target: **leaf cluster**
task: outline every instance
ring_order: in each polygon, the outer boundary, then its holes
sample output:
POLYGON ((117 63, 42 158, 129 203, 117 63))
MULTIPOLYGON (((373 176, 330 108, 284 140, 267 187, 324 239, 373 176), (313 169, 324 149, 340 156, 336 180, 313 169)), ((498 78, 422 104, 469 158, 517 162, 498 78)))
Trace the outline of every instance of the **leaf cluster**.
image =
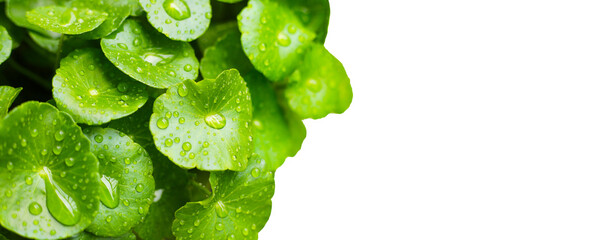
POLYGON ((270 216, 275 188, 274 174, 287 158, 297 154, 307 134, 302 120, 323 118, 331 113, 343 113, 349 106, 353 96, 350 81, 342 65, 324 46, 329 18, 328 0, 47 0, 3 0, 0 6, 0 239, 256 239, 270 216))

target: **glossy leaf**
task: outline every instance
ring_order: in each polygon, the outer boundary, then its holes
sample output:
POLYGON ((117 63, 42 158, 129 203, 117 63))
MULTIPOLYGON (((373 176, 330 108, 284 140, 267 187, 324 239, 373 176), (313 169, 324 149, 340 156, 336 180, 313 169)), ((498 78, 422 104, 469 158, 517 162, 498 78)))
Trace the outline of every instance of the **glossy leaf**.
POLYGON ((330 13, 329 2, 328 0, 304 0, 300 1, 292 0, 282 0, 280 4, 286 5, 288 9, 292 10, 302 23, 302 25, 309 29, 316 34, 315 42, 324 43, 328 30, 329 17, 330 13))
POLYGON ((184 205, 189 200, 186 185, 189 179, 187 171, 177 166, 157 150, 154 144, 149 128, 149 122, 151 115, 153 102, 150 102, 138 111, 130 116, 109 122, 109 127, 117 129, 125 133, 134 141, 142 146, 146 149, 152 160, 154 168, 153 174, 156 185, 153 202, 150 206, 149 211, 143 222, 134 228, 135 233, 142 239, 154 240, 171 239, 173 238, 171 227, 175 211, 184 205))
POLYGON ((175 220, 173 224, 173 232, 178 240, 187 239, 257 239, 259 231, 263 228, 271 213, 271 199, 274 193, 275 186, 273 173, 265 170, 269 168, 257 155, 250 159, 248 167, 242 172, 227 171, 223 172, 212 172, 210 178, 213 194, 210 198, 199 202, 191 202, 177 211, 175 220))
POLYGON ((184 168, 197 168, 201 170, 243 170, 246 166, 247 160, 253 150, 252 145, 251 127, 252 111, 250 94, 243 79, 237 70, 232 69, 223 72, 215 79, 201 81, 197 83, 189 80, 168 89, 166 93, 158 97, 154 104, 154 109, 150 122, 150 126, 157 148, 176 164, 184 168))
POLYGON ((50 239, 69 237, 83 230, 89 225, 96 214, 99 202, 98 195, 98 162, 90 150, 90 143, 69 115, 46 103, 28 102, 17 107, 8 114, 0 125, 0 173, 0 183, 0 195, 0 224, 10 230, 26 237, 50 239))
POLYGON ((259 73, 255 71, 248 73, 245 78, 251 93, 254 110, 253 115, 253 132, 255 152, 266 161, 273 171, 282 165, 287 157, 293 156, 300 147, 306 136, 306 132, 305 127, 300 119, 285 114, 282 108, 278 105, 274 89, 270 82, 259 73))
POLYGON ((28 21, 46 30, 66 34, 79 34, 93 30, 97 27, 106 19, 108 15, 107 13, 94 10, 87 8, 66 7, 62 6, 52 5, 37 8, 29 11, 26 14, 28 21))
POLYGON ((231 29, 229 33, 225 34, 217 40, 215 44, 205 49, 200 65, 201 73, 204 78, 214 78, 226 69, 236 68, 240 73, 246 73, 253 68, 249 60, 244 54, 242 48, 240 38, 241 35, 237 29, 231 29))
POLYGON ((156 1, 144 0, 140 0, 141 5, 147 14, 148 21, 160 32, 169 38, 180 41, 191 41, 196 39, 204 33, 209 26, 212 15, 211 8, 209 0, 160 0, 156 1))
POLYGON ((122 26, 118 31, 102 39, 101 44, 103 51, 109 60, 118 68, 131 77, 154 88, 167 88, 172 85, 179 83, 185 80, 193 80, 197 78, 198 74, 198 61, 195 56, 194 51, 188 43, 173 41, 160 34, 148 24, 141 21, 129 19, 122 26))
POLYGON ((101 177, 98 181, 101 185, 100 194, 101 203, 97 215, 86 230, 98 236, 116 237, 124 234, 143 220, 148 211, 154 196, 154 180, 152 176, 153 167, 151 159, 145 150, 123 133, 111 128, 102 128, 97 127, 84 129, 84 133, 92 143, 92 151, 98 159, 100 164, 99 172, 101 177))
POLYGON ((10 107, 13 102, 20 92, 21 92, 22 88, 15 88, 8 86, 0 86, 0 120, 7 114, 10 107))
POLYGON ((199 51, 203 51, 207 48, 214 45, 218 40, 218 39, 223 37, 227 34, 234 31, 238 31, 237 21, 230 21, 232 22, 218 23, 213 23, 202 36, 197 39, 196 41, 199 51))
POLYGON ((107 13, 108 15, 104 22, 94 30, 80 35, 81 38, 92 39, 98 39, 106 36, 118 29, 124 21, 132 12, 136 0, 73 0, 70 6, 94 9, 107 13))
POLYGON ((12 42, 13 44, 11 37, 7 31, 3 26, 0 26, 0 63, 4 62, 9 56, 12 50, 12 42))
POLYGON ((10 36, 12 43, 12 48, 14 49, 20 46, 22 41, 24 40, 26 32, 24 29, 17 26, 6 16, 6 4, 2 4, 1 6, 0 4, 0 25, 2 25, 7 31, 10 36))
POLYGON ((65 6, 68 1, 64 0, 6 0, 6 13, 8 18, 14 23, 18 26, 26 28, 32 30, 40 32, 46 32, 44 29, 28 21, 26 15, 27 12, 34 9, 39 7, 50 6, 54 5, 65 6))
POLYGON ((227 3, 232 3, 230 4, 234 3, 238 3, 244 0, 218 0, 216 1, 227 3))
POLYGON ((35 43, 42 48, 50 52, 55 53, 58 51, 61 35, 56 33, 48 35, 33 31, 29 31, 28 34, 29 36, 33 41, 35 43))
POLYGON ((60 109, 71 114, 78 123, 101 124, 130 114, 138 110, 147 100, 147 94, 146 87, 119 71, 107 60, 99 49, 77 49, 63 59, 53 81, 53 95, 60 109))
POLYGON ((343 113, 349 106, 352 100, 353 95, 349 79, 343 66, 338 60, 321 45, 315 44, 306 55, 303 64, 290 76, 288 85, 285 91, 285 95, 288 100, 289 107, 303 119, 308 118, 318 119, 324 117, 330 113, 343 113))
POLYGON ((263 73, 267 78, 273 81, 279 81, 290 75, 301 62, 303 55, 309 44, 315 37, 315 33, 304 26, 299 18, 285 5, 275 1, 265 0, 250 0, 247 7, 238 15, 239 28, 242 34, 241 40, 244 51, 256 69, 263 73))

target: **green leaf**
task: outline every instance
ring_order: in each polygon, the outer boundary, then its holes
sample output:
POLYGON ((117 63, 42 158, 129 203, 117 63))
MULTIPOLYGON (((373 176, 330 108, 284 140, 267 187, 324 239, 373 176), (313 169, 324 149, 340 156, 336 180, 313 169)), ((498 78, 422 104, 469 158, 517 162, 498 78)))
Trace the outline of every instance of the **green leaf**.
POLYGON ((289 8, 284 5, 274 1, 264 0, 250 0, 247 7, 238 15, 239 28, 242 34, 241 40, 244 51, 256 69, 263 73, 267 78, 273 81, 279 81, 289 76, 300 63, 304 53, 309 44, 315 37, 314 32, 304 26, 301 21, 289 8))
POLYGON ((14 23, 18 26, 26 28, 32 30, 40 32, 46 32, 44 29, 28 21, 26 15, 27 12, 36 8, 46 6, 57 5, 64 6, 67 1, 65 0, 6 0, 6 13, 8 18, 14 23))
POLYGON ((75 7, 79 7, 95 9, 101 11, 106 12, 108 15, 105 21, 95 29, 79 36, 82 38, 91 39, 98 39, 106 36, 117 30, 132 11, 135 3, 138 0, 120 0, 122 1, 114 0, 75 0, 70 3, 75 7))
POLYGON ((324 43, 328 30, 329 17, 330 13, 329 0, 305 0, 301 1, 289 0, 284 0, 280 2, 288 7, 287 8, 292 10, 297 17, 301 20, 302 24, 316 34, 315 41, 319 43, 324 43))
POLYGON ((0 26, 0 63, 1 63, 8 59, 9 56, 12 50, 12 42, 13 44, 11 37, 7 31, 3 26, 0 26))
POLYGON ((237 70, 233 69, 222 72, 215 80, 204 80, 197 83, 190 80, 169 88, 166 93, 158 97, 154 104, 154 110, 150 122, 150 129, 154 137, 155 144, 160 151, 167 156, 176 164, 184 168, 197 168, 201 170, 243 170, 246 166, 247 160, 253 151, 252 146, 251 126, 252 110, 250 94, 243 79, 237 70))
POLYGON ((99 236, 116 237, 124 234, 143 220, 148 211, 154 196, 154 185, 152 161, 147 153, 139 144, 135 143, 125 134, 114 129, 96 127, 83 130, 92 143, 92 151, 97 157, 100 163, 100 173, 101 179, 97 181, 101 184, 99 212, 87 230, 99 236))
POLYGON ((315 44, 306 54, 303 64, 290 76, 288 85, 284 92, 290 107, 301 119, 310 118, 316 119, 324 117, 330 113, 343 113, 350 105, 353 95, 350 81, 342 64, 330 53, 321 45, 315 44))
POLYGON ((21 92, 22 88, 15 88, 8 86, 0 86, 0 120, 7 114, 10 107, 13 102, 20 92, 21 92))
POLYGON ((56 33, 55 33, 48 35, 33 31, 29 31, 28 34, 33 41, 35 43, 42 48, 50 52, 55 53, 58 51, 61 36, 63 35, 56 33))
POLYGON ((136 236, 131 232, 129 232, 123 235, 116 237, 102 237, 86 232, 82 232, 68 239, 71 240, 136 240, 136 236))
POLYGON ((255 153, 265 159, 273 171, 283 164, 286 158, 294 155, 301 145, 306 135, 305 127, 300 119, 292 117, 292 115, 287 116, 281 107, 277 104, 276 94, 271 83, 257 71, 252 71, 244 77, 246 81, 252 97, 252 101, 254 110, 253 115, 253 133, 255 153))
POLYGON ((69 113, 73 116, 76 122, 91 124, 101 124, 133 113, 147 102, 147 94, 146 87, 117 70, 98 49, 79 49, 71 53, 61 61, 60 67, 53 79, 53 95, 60 109, 69 113))
POLYGON ((8 114, 0 126, 0 173, 0 183, 0 195, 0 224, 10 230, 28 238, 62 238, 71 236, 83 230, 89 225, 96 214, 99 202, 98 195, 98 162, 90 150, 90 143, 69 115, 46 103, 28 102, 17 107, 8 114))
POLYGON ((197 78, 198 74, 198 61, 195 56, 193 48, 188 43, 173 41, 160 34, 148 24, 138 20, 128 19, 124 23, 120 29, 114 33, 102 39, 101 44, 103 51, 109 60, 117 67, 129 76, 154 88, 167 88, 172 85, 179 83, 185 80, 193 80, 197 78))
POLYGON ((236 29, 229 29, 228 33, 224 34, 223 36, 219 37, 215 44, 205 49, 200 65, 201 73, 204 78, 214 78, 226 69, 236 68, 241 73, 246 73, 253 68, 248 58, 244 55, 241 43, 241 33, 236 29))
POLYGON ((220 2, 232 4, 233 3, 238 3, 244 0, 216 0, 220 2))
POLYGON ((271 213, 271 198, 274 193, 275 186, 273 172, 264 170, 269 168, 257 155, 250 159, 248 167, 242 172, 227 171, 223 172, 212 172, 210 178, 213 194, 210 198, 199 202, 192 202, 183 207, 176 212, 176 218, 173 224, 173 232, 178 240, 187 239, 257 239, 259 231, 263 228, 271 213))
POLYGON ((28 11, 26 15, 28 21, 46 30, 66 34, 79 34, 93 30, 101 24, 106 19, 108 15, 107 13, 87 8, 81 8, 52 5, 50 6, 38 7, 38 8, 28 11))
POLYGON ((22 41, 24 40, 26 31, 24 29, 17 26, 6 16, 6 6, 7 5, 3 4, 0 7, 0 25, 1 25, 6 28, 6 29, 10 36, 12 41, 12 48, 14 49, 20 46, 22 41))
POLYGON ((232 20, 231 22, 219 23, 212 23, 204 34, 195 41, 200 51, 203 51, 207 48, 214 45, 218 40, 219 38, 223 37, 234 30, 237 31, 238 29, 237 22, 232 20))
POLYGON ((127 117, 109 122, 109 127, 117 129, 125 133, 132 139, 146 149, 152 160, 154 168, 153 176, 156 184, 155 197, 147 215, 142 223, 138 225, 134 228, 136 234, 142 239, 154 240, 171 239, 173 238, 171 227, 175 211, 184 205, 190 199, 186 187, 189 177, 187 171, 179 167, 172 162, 158 151, 155 146, 149 128, 149 123, 152 112, 153 101, 148 103, 137 112, 127 117))
POLYGON ((140 0, 141 5, 147 14, 148 21, 160 32, 173 40, 184 41, 191 41, 196 39, 204 33, 209 26, 212 15, 211 8, 209 0, 162 0, 156 1, 144 0, 140 0))

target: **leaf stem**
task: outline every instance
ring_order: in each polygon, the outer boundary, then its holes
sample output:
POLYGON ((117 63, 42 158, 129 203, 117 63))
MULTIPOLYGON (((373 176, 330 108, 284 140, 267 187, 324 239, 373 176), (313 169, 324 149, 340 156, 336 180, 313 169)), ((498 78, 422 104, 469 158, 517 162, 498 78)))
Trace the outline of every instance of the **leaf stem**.
POLYGON ((40 86, 50 90, 52 89, 52 86, 50 82, 43 78, 35 74, 28 69, 16 62, 13 58, 9 58, 6 62, 13 68, 30 79, 34 82, 40 86))

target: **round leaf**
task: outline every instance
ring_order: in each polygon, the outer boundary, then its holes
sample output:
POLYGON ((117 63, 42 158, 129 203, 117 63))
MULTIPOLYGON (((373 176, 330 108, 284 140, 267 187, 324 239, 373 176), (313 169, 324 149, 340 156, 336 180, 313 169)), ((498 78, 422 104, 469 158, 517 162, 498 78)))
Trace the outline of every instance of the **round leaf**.
POLYGON ((300 20, 305 27, 316 33, 316 37, 314 41, 321 43, 324 43, 328 30, 329 17, 330 13, 329 0, 305 0, 301 1, 289 0, 284 0, 280 3, 285 5, 294 12, 294 13, 300 20))
POLYGON ((48 103, 28 102, 17 107, 6 116, 0 127, 0 173, 0 195, 0 224, 10 230, 28 238, 62 238, 71 236, 83 230, 89 225, 96 214, 99 202, 98 196, 99 186, 98 162, 90 150, 90 143, 69 115, 59 111, 48 103))
POLYGON ((208 27, 212 16, 211 8, 209 0, 162 0, 156 1, 144 0, 140 0, 141 5, 147 13, 148 21, 160 32, 172 39, 180 41, 191 41, 196 39, 204 33, 208 27))
POLYGON ((28 11, 26 15, 28 21, 44 29, 59 33, 68 34, 79 34, 93 30, 97 27, 106 19, 109 14, 86 8, 67 7, 54 5, 49 6, 39 7, 38 8, 28 11))
POLYGON ((100 173, 101 179, 97 181, 101 184, 99 212, 87 230, 95 235, 116 237, 124 234, 137 224, 143 220, 153 199, 154 185, 152 162, 146 151, 138 144, 133 142, 130 138, 121 132, 110 128, 103 129, 96 127, 83 130, 92 143, 92 151, 97 157, 100 163, 100 173))
POLYGON ((44 29, 28 21, 26 15, 27 12, 38 7, 48 6, 55 5, 64 5, 65 0, 6 0, 6 13, 8 18, 14 23, 18 26, 26 28, 32 30, 40 32, 45 32, 44 29))
POLYGON ((80 123, 95 124, 101 124, 130 114, 138 110, 147 100, 147 94, 146 87, 117 70, 98 49, 87 48, 75 50, 62 60, 60 66, 53 79, 53 95, 60 109, 69 113, 80 123))
POLYGON ((8 112, 8 110, 13 102, 20 92, 21 92, 22 88, 15 88, 8 86, 0 86, 0 119, 4 117, 8 112))
POLYGON ((305 127, 300 119, 291 116, 287 116, 281 107, 277 104, 276 94, 271 83, 256 71, 251 71, 245 78, 252 97, 252 101, 254 110, 253 115, 253 133, 255 152, 257 154, 267 161, 267 165, 274 170, 281 166, 287 157, 293 156, 300 147, 305 137, 305 127))
POLYGON ((195 56, 193 48, 188 43, 172 41, 159 33, 148 24, 141 21, 129 19, 125 21, 118 31, 102 39, 101 44, 103 51, 109 60, 118 68, 131 77, 152 87, 157 88, 167 88, 172 85, 179 83, 185 80, 193 80, 197 78, 198 74, 198 61, 195 56))
POLYGON ((122 1, 114 0, 75 0, 71 2, 71 6, 77 7, 81 7, 95 9, 108 13, 106 20, 99 26, 95 29, 89 32, 82 34, 80 37, 88 39, 98 39, 104 37, 108 35, 114 31, 119 28, 122 23, 130 14, 135 0, 120 0, 122 1))
POLYGON ((330 53, 321 45, 315 44, 306 55, 303 64, 290 76, 288 85, 285 91, 285 95, 288 100, 289 107, 301 118, 311 118, 316 119, 324 117, 330 113, 342 113, 349 107, 353 96, 350 81, 342 64, 330 53))
POLYGON ((154 169, 153 175, 156 183, 155 197, 147 215, 142 223, 134 227, 135 233, 142 239, 154 240, 171 239, 173 238, 171 227, 175 211, 184 205, 189 199, 189 197, 186 185, 189 179, 187 171, 179 167, 172 162, 158 151, 155 146, 149 128, 149 122, 152 112, 152 101, 135 113, 127 117, 109 122, 109 127, 114 128, 124 133, 145 149, 151 157, 154 169))
POLYGON ((255 156, 250 159, 248 167, 242 172, 227 171, 223 172, 212 172, 210 178, 213 194, 210 198, 199 202, 191 202, 177 211, 175 220, 173 224, 173 233, 179 240, 186 239, 257 239, 258 233, 264 226, 270 216, 272 203, 271 202, 275 187, 273 173, 264 169, 269 169, 259 157, 255 156))
POLYGON ((184 168, 197 168, 203 170, 243 170, 246 166, 247 160, 252 152, 252 142, 250 121, 252 117, 251 97, 244 81, 237 70, 232 69, 223 72, 214 80, 204 80, 197 83, 189 80, 168 89, 166 93, 158 97, 154 104, 154 110, 150 122, 150 129, 154 137, 154 141, 158 149, 176 164, 184 168))
POLYGON ((256 69, 263 73, 267 78, 273 81, 279 81, 291 74, 296 67, 300 64, 304 53, 310 42, 315 38, 315 34, 309 29, 305 27, 293 11, 284 5, 274 1, 264 0, 250 0, 249 5, 238 15, 239 27, 242 34, 241 40, 244 51, 256 69))
POLYGON ((4 26, 0 26, 0 63, 4 62, 9 56, 11 52, 12 48, 12 42, 11 37, 4 26))
POLYGON ((215 78, 224 70, 233 68, 238 69, 240 73, 245 73, 253 68, 249 60, 243 52, 240 39, 241 35, 238 29, 229 29, 229 32, 220 37, 213 46, 208 47, 204 52, 200 65, 201 73, 204 78, 215 78))

